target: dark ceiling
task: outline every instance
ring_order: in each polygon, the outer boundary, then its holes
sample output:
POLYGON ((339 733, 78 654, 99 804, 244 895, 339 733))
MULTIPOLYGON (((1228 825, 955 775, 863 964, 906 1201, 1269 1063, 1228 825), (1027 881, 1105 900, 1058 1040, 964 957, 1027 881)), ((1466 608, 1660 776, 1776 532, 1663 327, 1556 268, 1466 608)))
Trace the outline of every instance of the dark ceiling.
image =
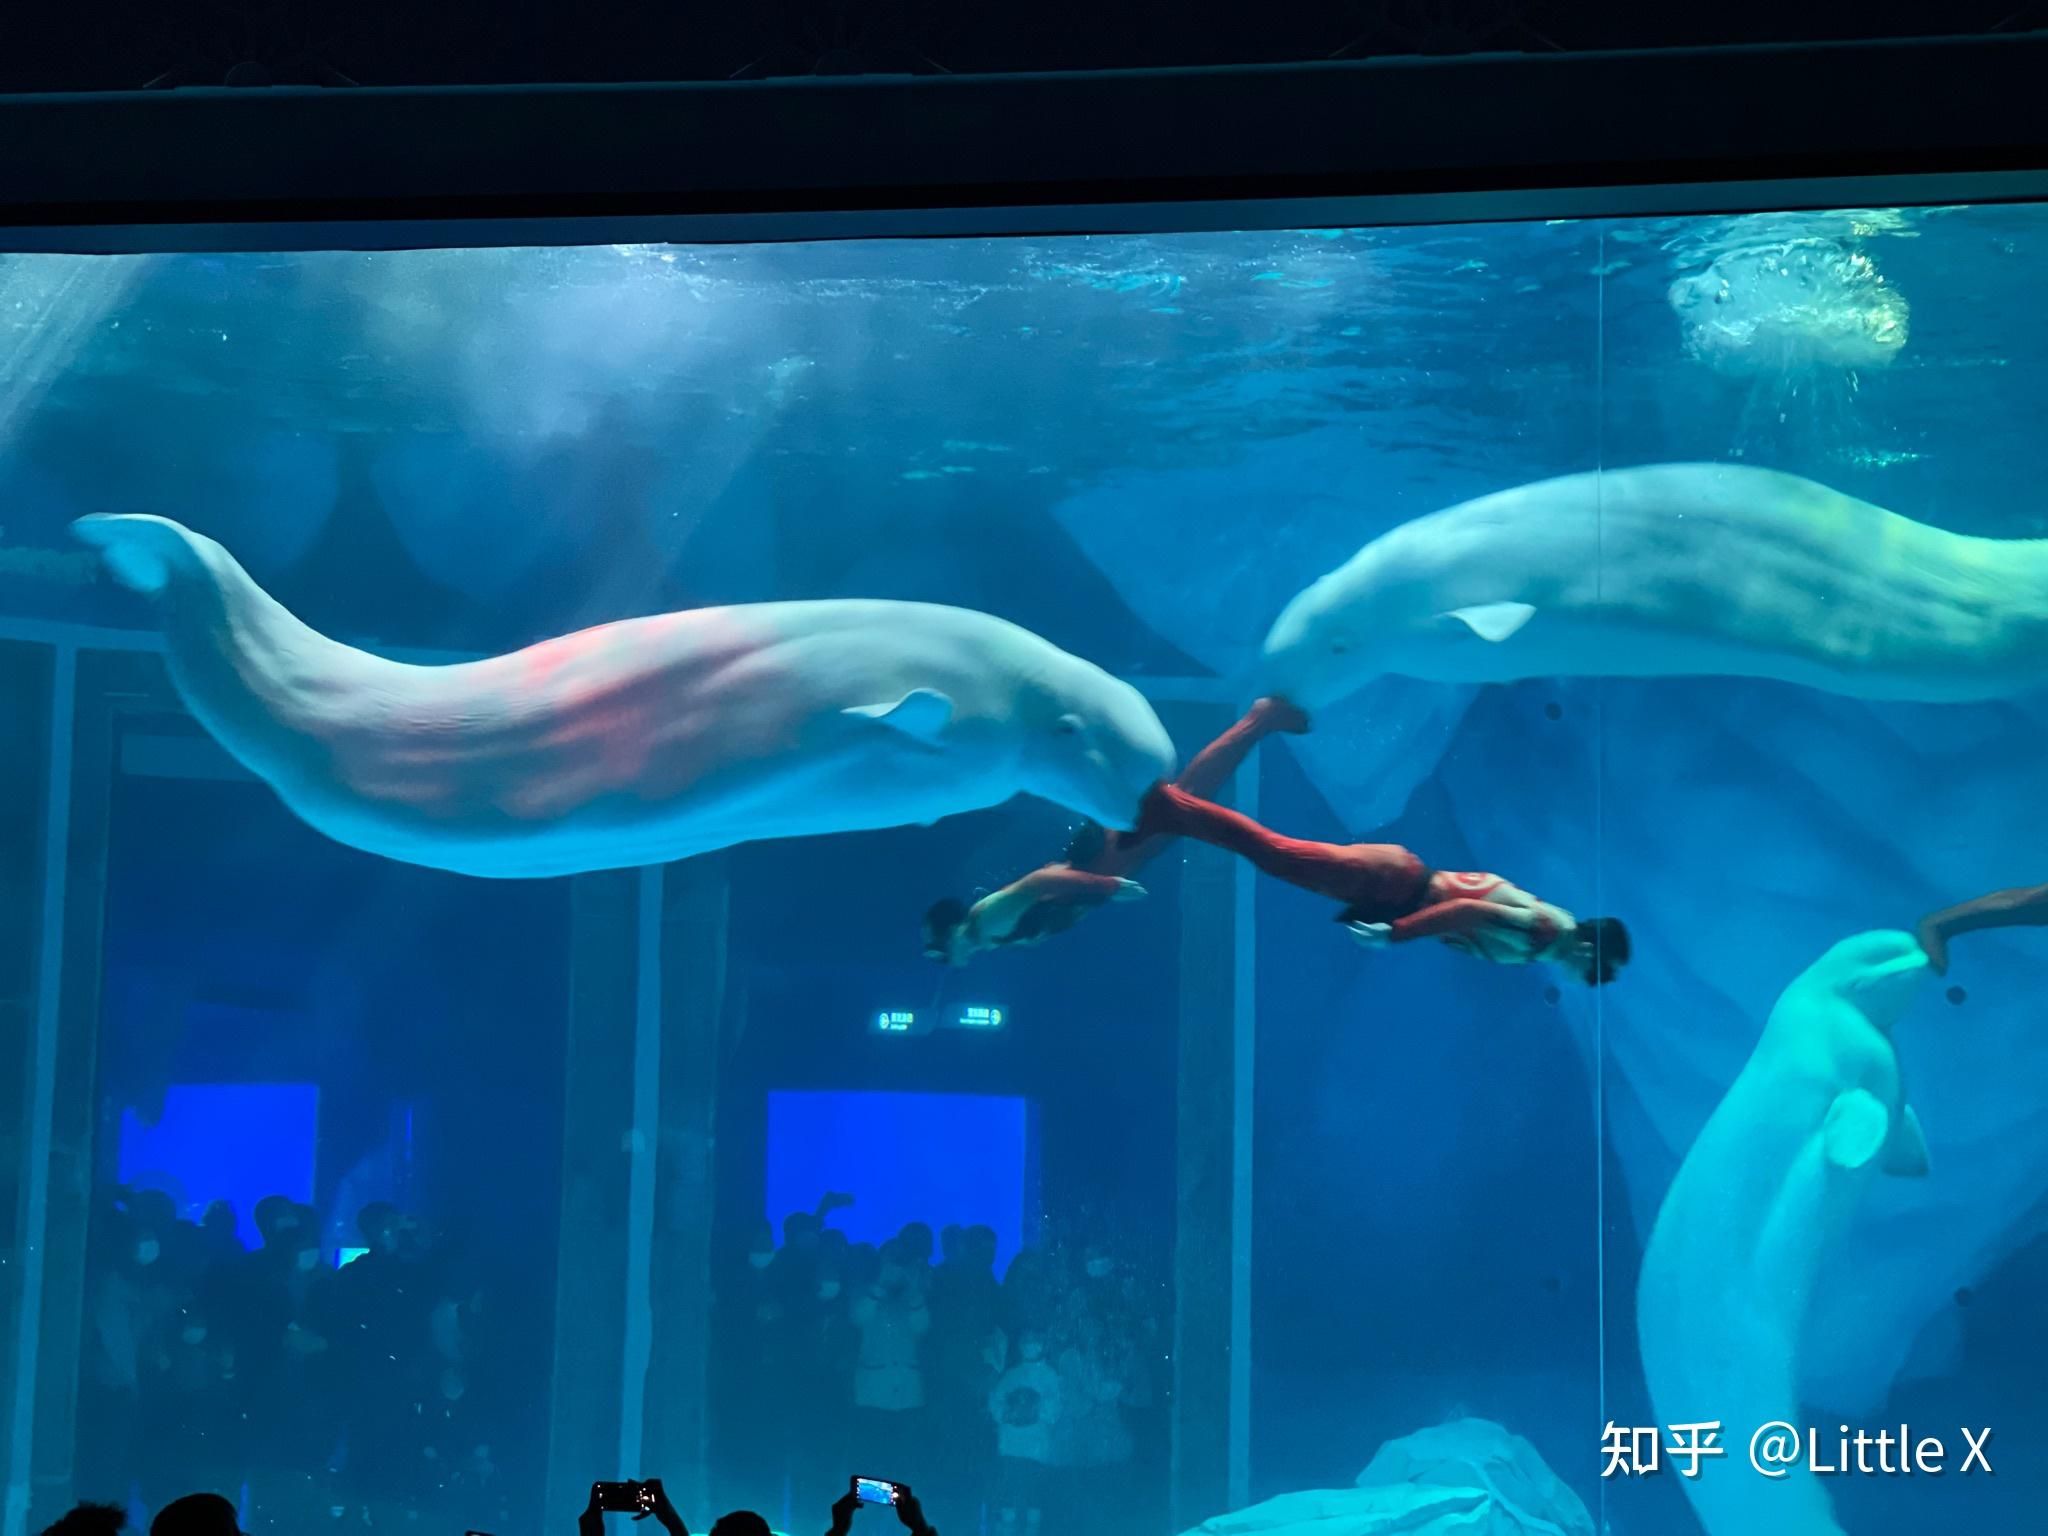
POLYGON ((909 0, 730 0, 726 5, 647 0, 146 0, 16 0, 0 38, 0 91, 73 91, 232 83, 376 85, 728 79, 811 74, 977 72, 1133 68, 1484 52, 1540 52, 1976 34, 2048 27, 2048 0, 1862 0, 1854 5, 1806 0, 1717 0, 1679 5, 1626 0, 909 0))

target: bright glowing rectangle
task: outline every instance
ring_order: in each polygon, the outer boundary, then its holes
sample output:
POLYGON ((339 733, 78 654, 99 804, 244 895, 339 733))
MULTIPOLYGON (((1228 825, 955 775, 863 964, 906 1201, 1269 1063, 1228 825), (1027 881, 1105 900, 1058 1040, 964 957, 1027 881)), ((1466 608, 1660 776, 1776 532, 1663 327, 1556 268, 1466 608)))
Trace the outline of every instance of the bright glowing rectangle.
POLYGON ((853 1193, 856 1205, 833 1216, 832 1223, 856 1242, 884 1243, 909 1222, 924 1221, 937 1235, 947 1224, 984 1224, 995 1230, 1000 1267, 1034 1234, 1027 1217, 1037 1198, 1036 1116, 1032 1102, 1021 1097, 877 1091, 777 1091, 769 1093, 765 1212, 777 1226, 791 1211, 811 1210, 828 1190, 853 1193))
POLYGON ((243 1242, 252 1246, 258 1241, 252 1215, 257 1201, 272 1193, 310 1204, 314 1193, 319 1087, 310 1083, 173 1084, 165 1091, 160 1114, 147 1123, 130 1107, 122 1111, 118 1165, 121 1183, 161 1189, 174 1196, 184 1217, 197 1220, 214 1200, 232 1202, 243 1242))

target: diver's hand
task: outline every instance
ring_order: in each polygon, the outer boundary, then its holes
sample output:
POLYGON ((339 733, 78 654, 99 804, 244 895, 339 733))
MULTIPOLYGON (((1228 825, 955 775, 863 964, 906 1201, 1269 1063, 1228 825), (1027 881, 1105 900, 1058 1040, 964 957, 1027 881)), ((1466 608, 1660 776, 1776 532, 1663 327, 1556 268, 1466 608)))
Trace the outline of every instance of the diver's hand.
POLYGON ((1947 974, 1949 960, 1946 935, 1935 918, 1929 917, 1921 921, 1917 929, 1917 938, 1937 976, 1943 976, 1947 974))
POLYGON ((1383 949, 1392 942, 1392 928, 1391 924, 1354 921, 1343 925, 1360 946, 1370 949, 1383 949))
POLYGON ((1129 879, 1119 878, 1117 884, 1118 888, 1110 900, 1119 903, 1127 903, 1146 898, 1148 891, 1142 884, 1129 879))

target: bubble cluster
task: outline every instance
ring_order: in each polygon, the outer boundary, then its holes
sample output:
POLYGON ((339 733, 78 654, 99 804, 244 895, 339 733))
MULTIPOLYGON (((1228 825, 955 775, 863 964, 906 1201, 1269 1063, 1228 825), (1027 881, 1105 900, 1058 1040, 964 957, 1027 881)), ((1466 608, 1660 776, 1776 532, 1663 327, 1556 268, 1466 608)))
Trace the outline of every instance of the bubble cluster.
POLYGON ((1682 275, 1671 284, 1666 296, 1680 322, 1688 355, 1722 373, 1747 376, 1823 366, 1854 370, 1886 366, 1905 347, 1909 332, 1909 306, 1904 296, 1890 284, 1867 252, 1834 238, 1809 236, 1723 251, 1703 270, 1682 275))

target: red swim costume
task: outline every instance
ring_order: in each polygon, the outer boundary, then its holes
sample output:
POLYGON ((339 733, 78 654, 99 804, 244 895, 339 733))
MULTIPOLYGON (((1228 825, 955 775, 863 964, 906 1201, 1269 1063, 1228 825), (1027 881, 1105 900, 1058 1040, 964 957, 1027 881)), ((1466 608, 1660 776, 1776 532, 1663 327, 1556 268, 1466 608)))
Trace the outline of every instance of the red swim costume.
POLYGON ((1227 850, 1275 878, 1334 900, 1344 907, 1347 921, 1391 922, 1418 911, 1428 892, 1431 871, 1408 849, 1392 844, 1333 845, 1281 836, 1238 812, 1204 801, 1174 786, 1160 785, 1151 792, 1144 807, 1137 836, 1186 836, 1227 850))
MULTIPOLYGON (((1207 800, 1219 792, 1261 742, 1274 733, 1301 734, 1308 730, 1308 719, 1300 709, 1284 700, 1270 697, 1257 700, 1246 714, 1204 748, 1175 779, 1174 786, 1185 794, 1207 800)), ((1142 828, 1134 833, 1109 833, 1100 850, 1079 861, 1079 866, 1098 873, 1126 875, 1164 850, 1168 837, 1149 834, 1142 828)))
POLYGON ((1233 852, 1267 874, 1341 903, 1340 922, 1388 925, 1391 943, 1436 938, 1492 960, 1515 963, 1546 952, 1559 936, 1559 927, 1546 908, 1496 875, 1481 873, 1433 872, 1411 850, 1392 844, 1328 844, 1285 837, 1234 811, 1200 800, 1173 786, 1159 786, 1148 796, 1137 835, 1183 835, 1233 852))
MULTIPOLYGON (((1103 832, 1091 826, 1078 836, 1063 862, 1043 866, 1002 889, 994 906, 1004 914, 989 913, 981 942, 993 946, 1032 941, 1073 926, 1082 914, 1117 897, 1125 878, 1164 849, 1167 837, 1103 832)), ((1189 764, 1176 781, 1182 789, 1199 797, 1217 793, 1263 740, 1275 732, 1299 733, 1308 730, 1307 717, 1296 707, 1276 698, 1262 698, 1237 722, 1211 742, 1189 764)))

